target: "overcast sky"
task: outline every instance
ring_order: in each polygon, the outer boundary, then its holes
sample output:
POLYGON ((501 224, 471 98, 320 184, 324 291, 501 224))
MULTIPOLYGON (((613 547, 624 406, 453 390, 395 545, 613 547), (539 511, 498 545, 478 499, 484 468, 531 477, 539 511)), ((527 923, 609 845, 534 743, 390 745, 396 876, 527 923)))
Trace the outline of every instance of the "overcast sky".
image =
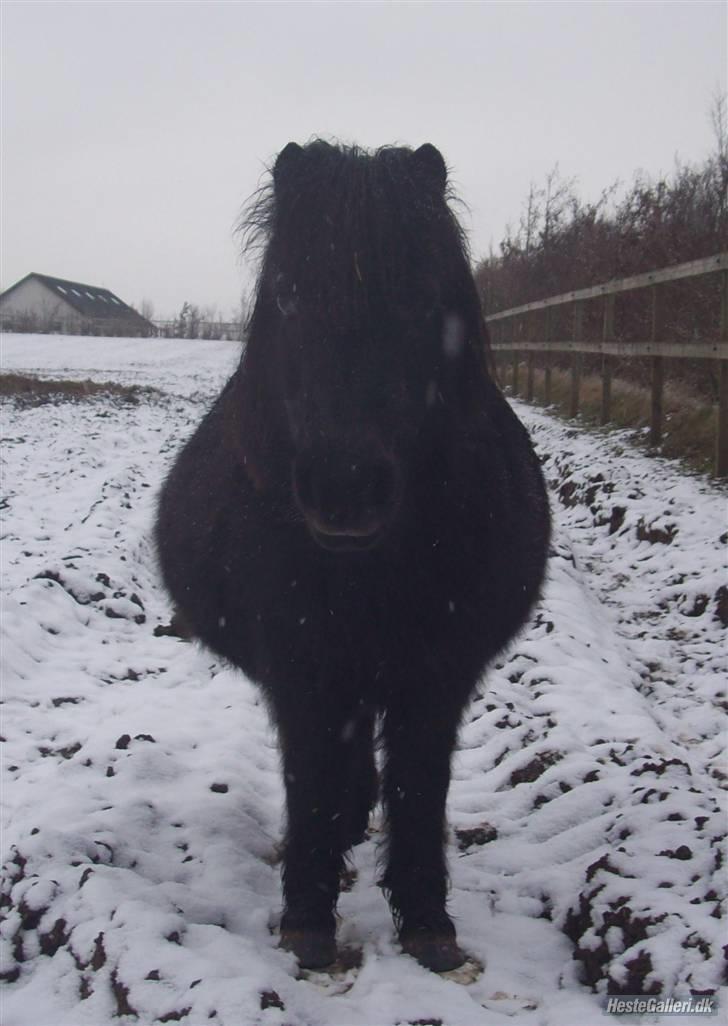
POLYGON ((530 181, 540 183, 557 161, 563 176, 576 178, 583 199, 594 198, 616 178, 628 183, 638 167, 654 174, 670 171, 676 154, 686 161, 703 159, 713 146, 708 114, 714 91, 726 88, 727 21, 724 1, 663 2, 344 2, 48 2, 2 0, 2 288, 33 270, 108 287, 129 303, 152 300, 157 318, 174 315, 185 299, 231 313, 250 274, 238 257, 233 227, 242 205, 277 152, 290 139, 303 142, 316 134, 372 147, 394 142, 415 146, 429 140, 442 149, 458 192, 470 207, 466 221, 476 259, 501 241, 506 223, 516 224, 530 181))

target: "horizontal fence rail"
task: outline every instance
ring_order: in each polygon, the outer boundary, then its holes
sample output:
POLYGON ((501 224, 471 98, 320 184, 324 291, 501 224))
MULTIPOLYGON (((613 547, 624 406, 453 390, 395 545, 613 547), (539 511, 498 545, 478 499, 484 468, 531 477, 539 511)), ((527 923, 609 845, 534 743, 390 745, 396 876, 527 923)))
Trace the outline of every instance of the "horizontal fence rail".
POLYGON ((613 280, 599 285, 554 296, 541 301, 527 304, 493 314, 488 317, 489 322, 577 301, 602 297, 606 295, 635 290, 651 286, 704 275, 728 269, 728 253, 721 253, 713 256, 621 279, 613 280))
POLYGON ((525 399, 533 399, 536 356, 540 354, 544 362, 544 390, 546 403, 550 403, 551 377, 550 353, 571 353, 570 417, 578 414, 583 355, 601 356, 602 392, 600 422, 605 425, 610 419, 612 377, 614 358, 632 358, 649 359, 651 363, 651 410, 649 439, 651 445, 658 446, 662 438, 664 359, 716 360, 718 369, 718 418, 715 449, 714 469, 717 476, 728 476, 728 253, 724 252, 713 256, 559 295, 492 314, 486 317, 496 358, 511 355, 513 392, 518 393, 519 366, 524 355, 526 360, 526 382, 525 399), (720 329, 718 338, 703 338, 682 342, 661 338, 658 323, 660 288, 667 284, 714 274, 720 274, 720 329), (643 340, 620 341, 615 334, 615 305, 618 294, 647 289, 651 292, 651 337, 643 340), (552 338, 551 324, 555 308, 572 306, 572 338, 552 338), (583 326, 587 304, 601 299, 601 339, 586 339, 583 326))

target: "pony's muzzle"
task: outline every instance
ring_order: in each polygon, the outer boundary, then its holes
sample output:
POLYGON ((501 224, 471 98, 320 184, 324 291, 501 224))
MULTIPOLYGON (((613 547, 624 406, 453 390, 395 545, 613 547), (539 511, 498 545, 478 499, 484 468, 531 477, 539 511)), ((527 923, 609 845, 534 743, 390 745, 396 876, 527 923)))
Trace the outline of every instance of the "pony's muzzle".
POLYGON ((396 462, 386 455, 354 454, 344 451, 329 450, 302 454, 295 459, 293 470, 293 486, 294 496, 314 540, 324 548, 340 551, 373 547, 385 533, 399 502, 400 478, 396 462))

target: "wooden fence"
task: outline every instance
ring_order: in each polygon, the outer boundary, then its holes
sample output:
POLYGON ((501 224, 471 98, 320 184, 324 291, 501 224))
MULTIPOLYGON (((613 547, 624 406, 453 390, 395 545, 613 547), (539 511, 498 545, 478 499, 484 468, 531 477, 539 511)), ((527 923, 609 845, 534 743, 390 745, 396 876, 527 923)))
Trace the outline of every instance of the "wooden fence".
POLYGON ((544 366, 544 399, 549 404, 551 392, 551 353, 572 353, 569 415, 578 414, 582 354, 601 354, 602 392, 600 422, 605 425, 610 419, 612 373, 615 358, 648 358, 651 363, 651 392, 650 443, 657 446, 662 438, 664 359, 716 360, 718 368, 718 415, 714 467, 717 476, 728 476, 728 252, 710 257, 606 283, 502 311, 487 317, 493 349, 498 360, 511 355, 513 392, 518 393, 519 363, 526 357, 526 401, 533 399, 535 362, 539 353, 544 366), (720 274, 720 325, 718 338, 703 338, 680 342, 661 339, 658 312, 662 286, 680 280, 720 274), (642 341, 620 341, 615 335, 615 303, 619 293, 651 289, 651 337, 642 341), (588 341, 584 337, 584 317, 587 303, 602 302, 601 339, 588 341), (572 338, 562 340, 552 338, 551 326, 554 310, 567 306, 572 308, 572 338))

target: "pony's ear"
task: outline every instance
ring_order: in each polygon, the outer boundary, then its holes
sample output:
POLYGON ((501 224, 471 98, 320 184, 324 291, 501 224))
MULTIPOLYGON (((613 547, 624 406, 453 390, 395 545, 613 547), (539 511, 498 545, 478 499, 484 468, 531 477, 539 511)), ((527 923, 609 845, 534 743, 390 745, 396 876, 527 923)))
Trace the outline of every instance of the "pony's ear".
POLYGON ((273 178, 275 187, 277 188, 288 179, 291 174, 295 172, 295 168, 300 165, 301 160, 304 155, 304 151, 302 147, 294 142, 289 142, 277 156, 273 169, 273 178))
POLYGON ((447 181, 447 170, 444 159, 438 149, 430 143, 425 143, 412 153, 412 158, 419 173, 443 192, 447 181))

